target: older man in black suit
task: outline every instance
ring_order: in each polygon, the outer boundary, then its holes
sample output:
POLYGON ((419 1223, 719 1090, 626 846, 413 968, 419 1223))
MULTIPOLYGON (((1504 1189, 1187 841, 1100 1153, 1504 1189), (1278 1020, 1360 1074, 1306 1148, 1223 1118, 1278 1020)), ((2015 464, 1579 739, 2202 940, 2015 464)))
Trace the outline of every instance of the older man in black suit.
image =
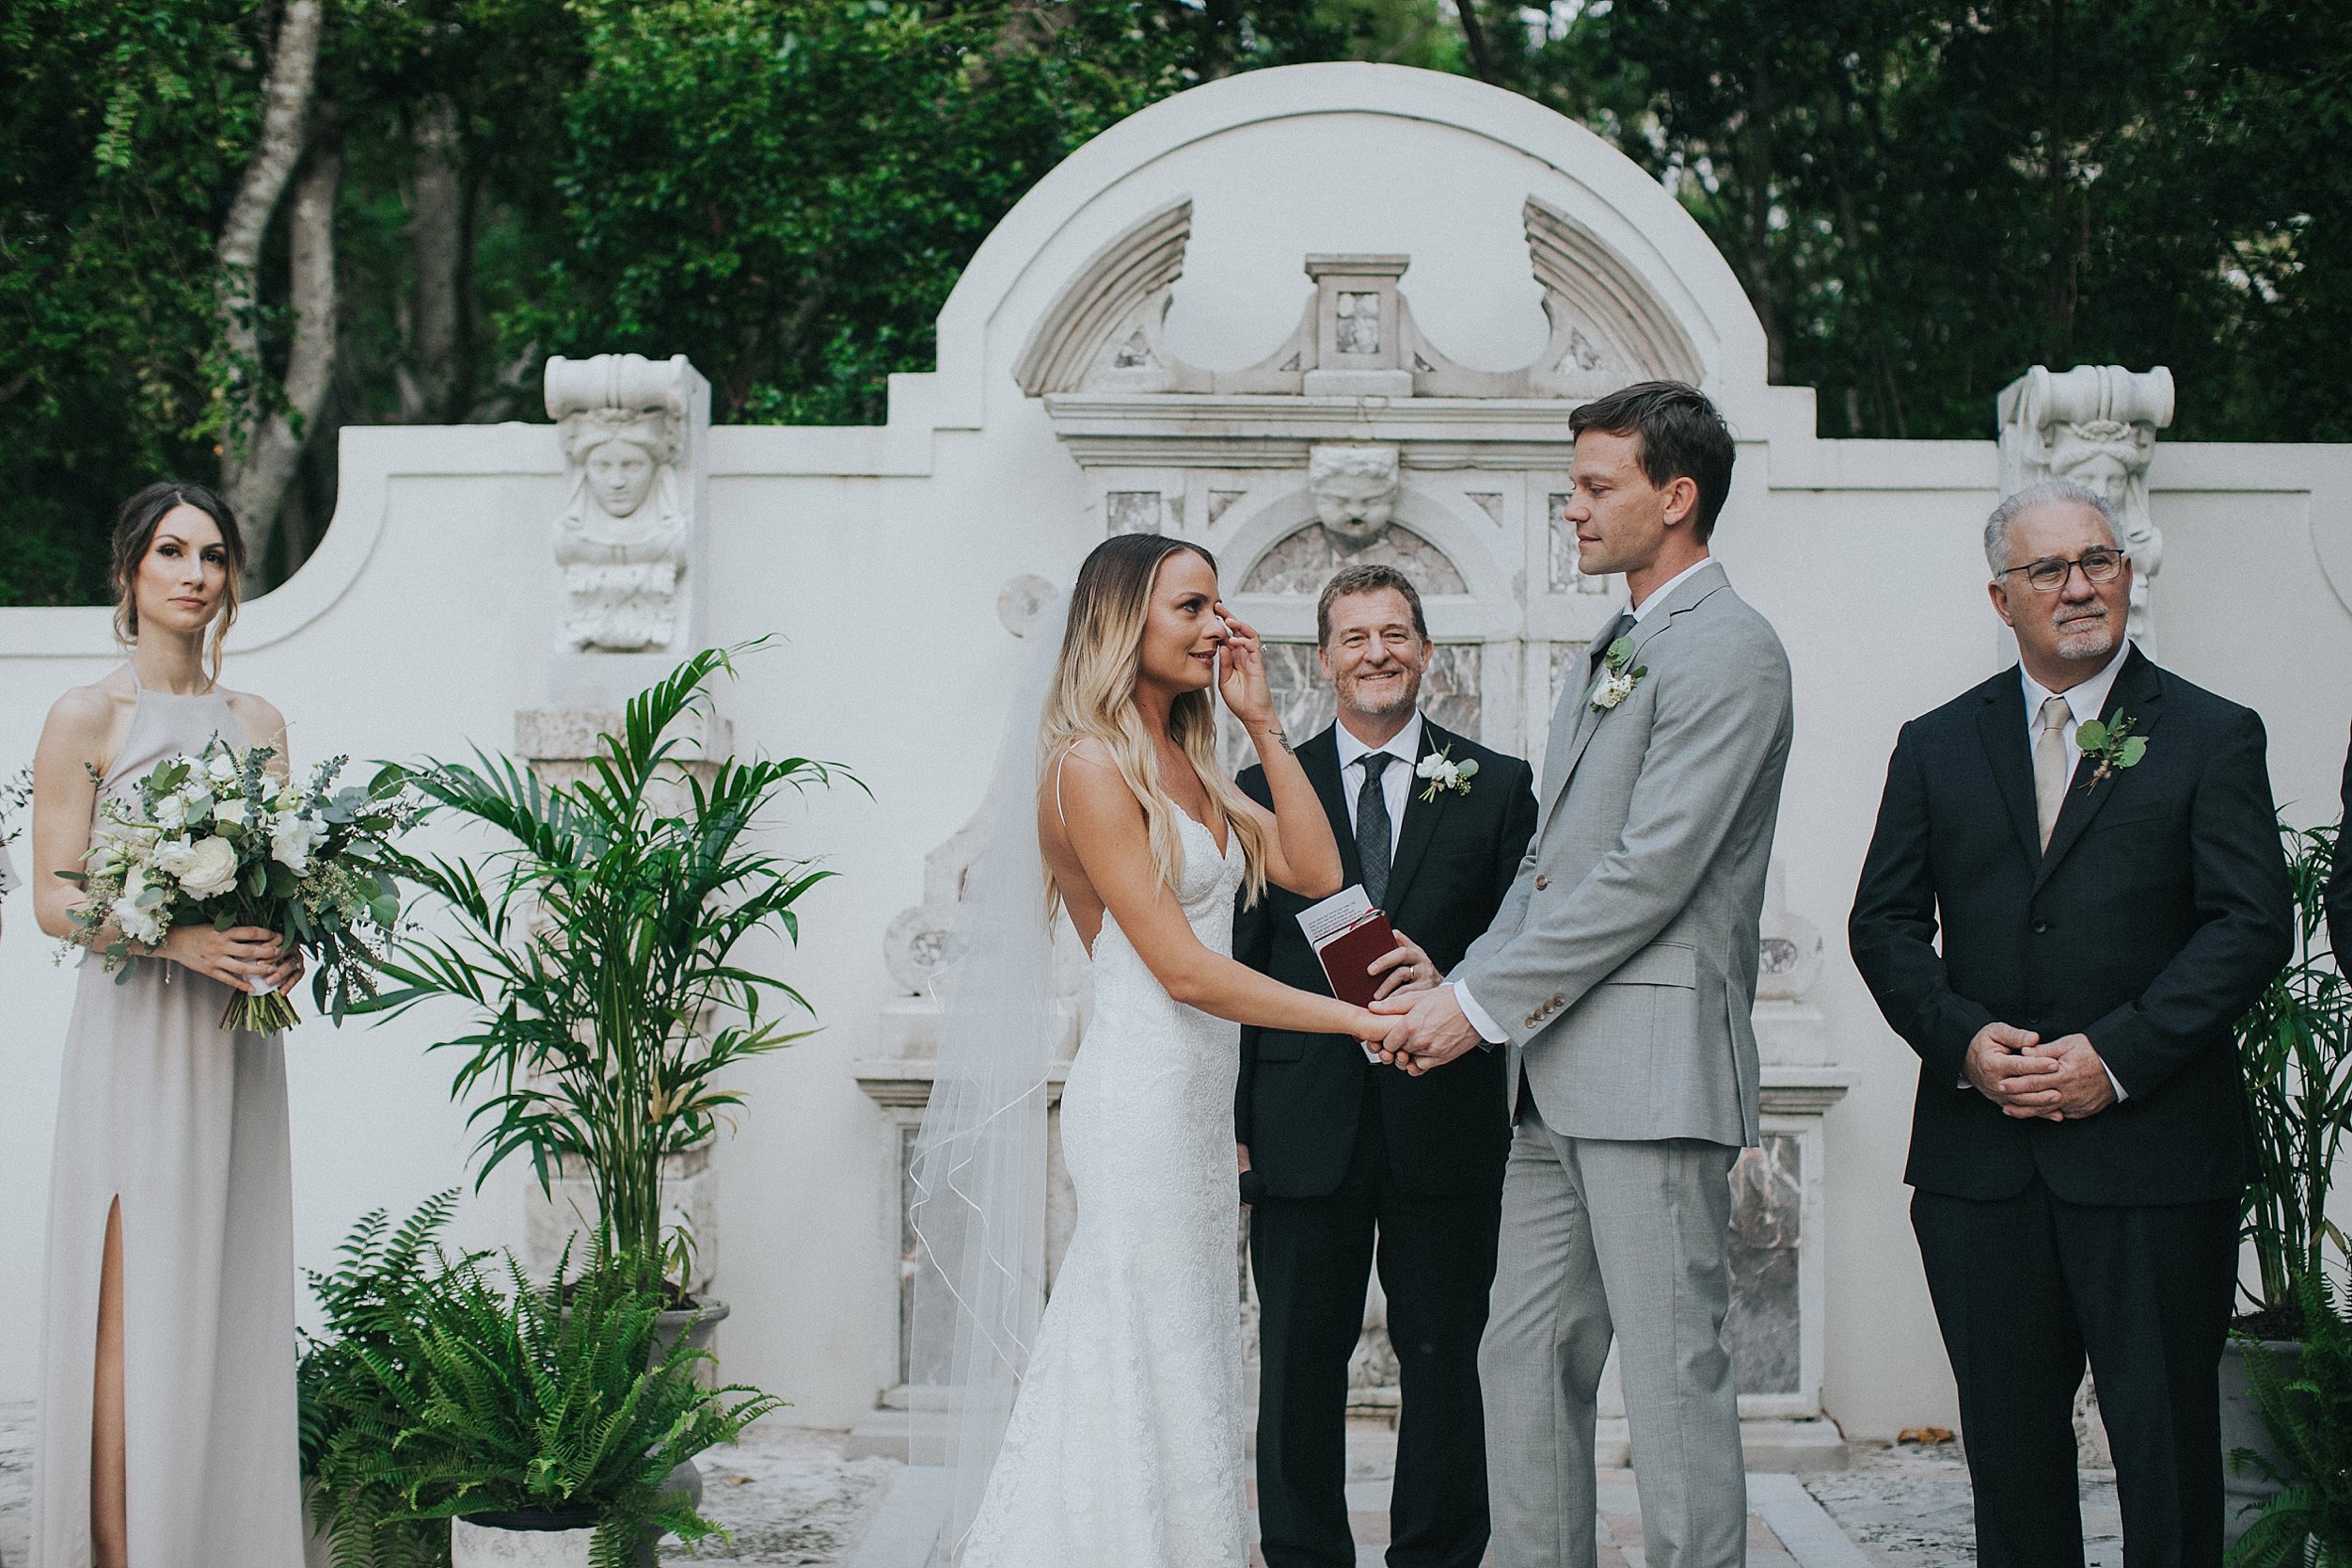
POLYGON ((1908 1168, 1915 1232, 1959 1391, 1981 1568, 2080 1568, 2083 1560, 2071 1408, 2088 1354, 2116 1464, 2128 1565, 2217 1565, 2223 1525, 2217 1372, 2234 1291, 2239 1197, 2249 1161, 2243 1085, 2231 1024, 2289 958, 2294 916, 2257 715, 2160 669, 2124 637, 2132 570, 2106 499, 2061 481, 2030 488, 1996 508, 1986 531, 1993 607, 2015 632, 2022 663, 1902 728, 1849 925, 1851 954, 1889 1022, 1922 1058, 1908 1168))
MULTIPOLYGON (((1489 1534, 1477 1355, 1493 1274, 1508 1132, 1502 1053, 1478 1052, 1417 1079, 1371 1062, 1356 1040, 1245 1028, 1235 1111, 1262 1319, 1257 1471, 1263 1556, 1270 1568, 1351 1568, 1359 1560, 1347 1520, 1344 1428, 1347 1379, 1376 1255, 1404 1402, 1391 1501, 1391 1568, 1476 1568, 1489 1534)), ((1418 593, 1394 568, 1371 564, 1340 572, 1318 602, 1318 662, 1337 692, 1339 721, 1296 748, 1340 842, 1346 874, 1417 942, 1383 959, 1402 985, 1430 984, 1486 929, 1511 883, 1535 823, 1530 767, 1438 727, 1417 706, 1422 673, 1433 652, 1418 593), (1436 753, 1480 765, 1465 788, 1445 788, 1415 776, 1420 762, 1436 753)), ((1273 888, 1235 921, 1235 957, 1295 987, 1329 989, 1295 917, 1307 902, 1273 888)), ((1255 800, 1267 800, 1263 775, 1253 767, 1238 782, 1255 800)))

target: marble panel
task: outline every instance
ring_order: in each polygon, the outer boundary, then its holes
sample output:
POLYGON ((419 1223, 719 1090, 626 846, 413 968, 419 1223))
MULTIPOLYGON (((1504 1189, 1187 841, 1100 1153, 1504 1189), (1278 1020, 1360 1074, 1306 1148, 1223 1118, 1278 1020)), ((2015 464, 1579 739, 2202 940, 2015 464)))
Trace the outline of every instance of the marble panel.
POLYGON ((1612 579, 1609 576, 1588 577, 1578 570, 1574 527, 1564 517, 1564 508, 1569 498, 1565 493, 1553 493, 1547 498, 1548 545, 1548 580, 1549 591, 1556 594, 1575 593, 1604 595, 1611 591, 1612 579))
POLYGON ((1108 531, 1112 533, 1159 533, 1164 531, 1164 505, 1162 494, 1156 491, 1112 491, 1106 495, 1105 510, 1108 531))
POLYGON ((1732 1275, 1731 1308, 1724 1331, 1732 1352, 1737 1387, 1741 1394, 1789 1394, 1801 1389, 1801 1303, 1799 1252, 1804 1185, 1802 1142, 1795 1134, 1765 1133, 1761 1147, 1743 1151, 1733 1172, 1733 1213, 1728 1243, 1732 1275))

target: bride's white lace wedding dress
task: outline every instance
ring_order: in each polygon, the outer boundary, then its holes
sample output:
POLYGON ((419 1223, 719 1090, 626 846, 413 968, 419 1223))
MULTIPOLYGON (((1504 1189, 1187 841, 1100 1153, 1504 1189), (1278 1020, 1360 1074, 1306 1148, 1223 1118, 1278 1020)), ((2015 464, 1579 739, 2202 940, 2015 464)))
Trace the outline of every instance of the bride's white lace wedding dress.
MULTIPOLYGON (((1236 1234, 1239 1200, 1232 1111, 1238 1064, 1238 1027, 1172 1001, 1107 914, 1092 949, 1093 1013, 1063 1090, 1060 1141, 1076 1200, 1075 1224, 983 1499, 960 1558, 961 1568, 1239 1568, 1247 1561, 1236 1234)), ((1212 951, 1230 956, 1234 898, 1244 867, 1237 842, 1219 854, 1209 830, 1180 813, 1186 860, 1177 893, 1195 933, 1212 951)))

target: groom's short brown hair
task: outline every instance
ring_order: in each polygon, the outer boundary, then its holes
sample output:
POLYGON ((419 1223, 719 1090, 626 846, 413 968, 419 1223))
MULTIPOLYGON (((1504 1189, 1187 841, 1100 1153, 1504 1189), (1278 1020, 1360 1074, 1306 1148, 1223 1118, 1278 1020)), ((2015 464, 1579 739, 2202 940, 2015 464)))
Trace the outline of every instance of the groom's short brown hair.
POLYGON ((1676 478, 1689 477, 1697 488, 1697 499, 1691 515, 1694 539, 1706 544, 1727 496, 1737 451, 1724 417, 1708 398, 1689 384, 1660 380, 1637 383, 1574 408, 1568 417, 1572 436, 1593 428, 1612 435, 1639 436, 1641 468, 1653 486, 1663 486, 1676 478))
POLYGON ((1416 633, 1424 643, 1430 641, 1422 600, 1412 582, 1401 570, 1384 563, 1368 563, 1343 568, 1328 580, 1319 595, 1317 607, 1317 647, 1327 646, 1330 630, 1330 610, 1335 600, 1345 595, 1391 590, 1401 594, 1408 608, 1416 633))

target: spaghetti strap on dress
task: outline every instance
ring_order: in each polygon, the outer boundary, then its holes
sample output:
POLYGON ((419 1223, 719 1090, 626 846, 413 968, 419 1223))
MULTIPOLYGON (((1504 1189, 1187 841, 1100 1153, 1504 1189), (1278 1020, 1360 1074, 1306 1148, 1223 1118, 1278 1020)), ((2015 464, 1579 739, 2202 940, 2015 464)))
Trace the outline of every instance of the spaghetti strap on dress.
MULTIPOLYGON (((294 1284, 287 1094, 281 1037, 219 1029, 230 988, 158 958, 135 960, 122 985, 93 958, 83 963, 64 1053, 45 1253, 42 1368, 33 1496, 32 1568, 90 1568, 91 1418, 98 1309, 107 1210, 119 1200, 122 1243, 129 1561, 136 1568, 300 1568, 304 1559, 295 1401, 294 1284)), ((218 690, 185 697, 141 689, 132 725, 101 793, 127 800, 136 781, 167 756, 199 751, 216 735, 241 745, 246 737, 218 690)))

